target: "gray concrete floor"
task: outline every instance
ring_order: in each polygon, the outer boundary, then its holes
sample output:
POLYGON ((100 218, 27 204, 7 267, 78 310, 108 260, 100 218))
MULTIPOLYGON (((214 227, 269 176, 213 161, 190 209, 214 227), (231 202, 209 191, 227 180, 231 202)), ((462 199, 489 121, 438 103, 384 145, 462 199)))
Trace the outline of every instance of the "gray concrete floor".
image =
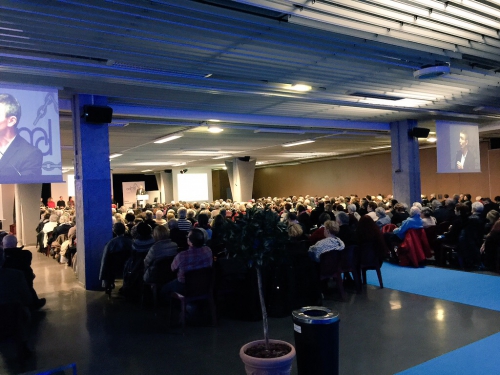
MULTIPOLYGON (((35 356, 23 362, 18 362, 13 356, 12 343, 0 343, 0 374, 14 374, 58 367, 70 363, 76 363, 79 374, 105 375, 124 374, 203 374, 207 375, 244 374, 244 369, 238 355, 239 349, 244 343, 261 338, 262 322, 246 322, 221 317, 217 327, 188 327, 184 335, 177 329, 168 329, 166 309, 145 308, 127 303, 115 294, 110 301, 103 292, 86 291, 77 281, 72 270, 39 253, 33 252, 33 267, 36 274, 35 287, 40 297, 47 298, 47 305, 34 316, 32 340, 36 349, 35 356)), ((361 295, 350 294, 347 302, 325 299, 324 305, 340 313, 340 374, 394 374, 498 332, 500 324, 500 312, 420 296, 396 291, 367 286, 361 295)), ((270 332, 272 337, 294 343, 294 334, 291 318, 270 318, 270 332)), ((297 374, 295 361, 292 374, 297 374)))

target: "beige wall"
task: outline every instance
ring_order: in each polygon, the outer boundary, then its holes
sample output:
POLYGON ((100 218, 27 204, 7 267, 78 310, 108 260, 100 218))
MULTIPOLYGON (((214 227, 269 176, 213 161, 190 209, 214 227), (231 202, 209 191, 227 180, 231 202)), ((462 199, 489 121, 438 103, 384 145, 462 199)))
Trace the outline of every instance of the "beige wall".
MULTIPOLYGON (((379 194, 388 194, 392 192, 391 168, 391 160, 390 153, 303 164, 292 166, 263 168, 256 170, 255 175, 253 197, 269 196, 310 195, 323 195, 327 194, 331 196, 355 194, 359 196, 379 194)), ((442 194, 469 193, 474 197, 478 195, 493 197, 500 194, 500 150, 488 150, 488 142, 481 142, 481 173, 459 174, 437 174, 436 148, 424 149, 420 152, 422 194, 442 194)), ((219 174, 221 181, 223 174, 219 174)))

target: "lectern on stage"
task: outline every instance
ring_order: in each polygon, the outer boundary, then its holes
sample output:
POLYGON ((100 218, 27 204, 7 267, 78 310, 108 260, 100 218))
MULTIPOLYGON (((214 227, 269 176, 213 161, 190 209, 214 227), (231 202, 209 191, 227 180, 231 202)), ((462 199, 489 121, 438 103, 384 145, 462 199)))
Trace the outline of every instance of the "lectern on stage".
POLYGON ((149 195, 147 194, 143 194, 145 195, 136 195, 137 205, 139 207, 144 208, 148 199, 149 199, 149 195))

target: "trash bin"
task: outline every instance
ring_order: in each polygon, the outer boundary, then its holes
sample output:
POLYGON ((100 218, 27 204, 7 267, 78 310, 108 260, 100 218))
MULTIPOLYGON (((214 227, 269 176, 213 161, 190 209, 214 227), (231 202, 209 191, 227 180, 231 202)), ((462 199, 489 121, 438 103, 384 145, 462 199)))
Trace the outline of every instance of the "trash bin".
POLYGON ((307 306, 292 312, 298 373, 300 375, 339 375, 339 313, 322 306, 307 306))

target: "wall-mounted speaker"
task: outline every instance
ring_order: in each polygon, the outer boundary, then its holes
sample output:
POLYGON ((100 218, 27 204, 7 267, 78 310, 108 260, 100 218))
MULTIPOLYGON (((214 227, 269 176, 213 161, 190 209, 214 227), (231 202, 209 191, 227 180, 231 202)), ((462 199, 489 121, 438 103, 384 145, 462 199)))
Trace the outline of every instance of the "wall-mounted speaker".
POLYGON ((107 106, 87 105, 83 105, 83 116, 86 122, 99 124, 110 123, 112 122, 112 115, 113 111, 111 107, 107 106))
POLYGON ((416 127, 412 129, 411 128, 408 132, 408 134, 410 137, 423 138, 427 138, 429 134, 430 130, 431 129, 416 127))
POLYGON ((490 138, 490 149, 500 149, 500 138, 490 138))
POLYGON ((249 162, 250 160, 250 156, 245 156, 243 157, 239 157, 238 160, 246 162, 249 162))

